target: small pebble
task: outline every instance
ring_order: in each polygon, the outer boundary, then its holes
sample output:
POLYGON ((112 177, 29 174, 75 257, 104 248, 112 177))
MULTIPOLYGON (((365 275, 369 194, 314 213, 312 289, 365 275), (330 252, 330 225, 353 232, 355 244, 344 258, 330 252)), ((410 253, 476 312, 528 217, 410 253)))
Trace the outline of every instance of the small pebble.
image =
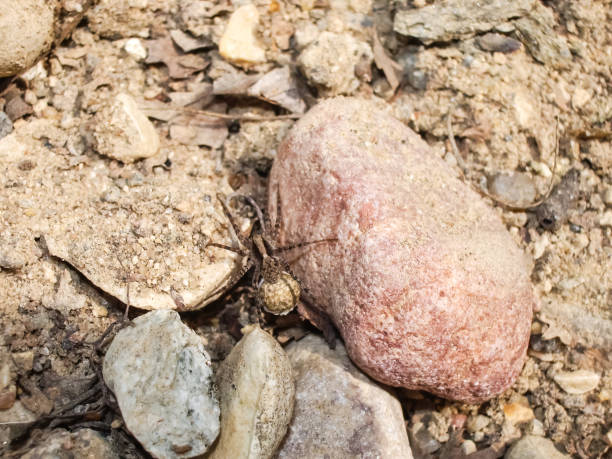
POLYGON ((606 210, 599 218, 599 222, 600 226, 605 227, 612 227, 612 210, 606 210))
POLYGON ((500 174, 495 175, 489 184, 489 191, 505 203, 517 206, 522 206, 530 204, 534 201, 536 194, 536 189, 532 178, 527 174, 522 173, 500 174))
POLYGON ((265 51, 258 41, 255 32, 257 26, 259 22, 259 14, 255 5, 249 3, 238 8, 231 16, 224 32, 219 42, 219 51, 222 57, 236 64, 253 64, 265 62, 266 58, 265 51))
POLYGON ((578 370, 571 372, 559 372, 553 375, 554 380, 567 394, 583 394, 592 391, 599 385, 600 375, 594 372, 586 370, 578 370))
POLYGON ((480 431, 487 427, 490 424, 491 420, 490 418, 484 415, 480 414, 469 418, 466 425, 468 432, 473 433, 480 431))
POLYGON ((514 425, 522 424, 530 421, 534 419, 534 415, 533 410, 529 407, 527 399, 522 402, 517 402, 505 404, 503 406, 503 411, 507 420, 514 425))
POLYGON ((182 323, 177 311, 159 310, 150 312, 134 319, 132 323, 118 332, 108 349, 103 362, 103 374, 105 383, 114 393, 127 428, 148 452, 158 458, 186 458, 203 454, 215 440, 219 432, 219 421, 220 411, 215 392, 210 358, 204 348, 202 340, 198 335, 182 323))
POLYGON ((505 454, 505 459, 569 459, 570 456, 561 453, 554 445, 552 441, 546 438, 538 436, 527 435, 516 442, 512 446, 505 454))
POLYGON ((477 447, 475 443, 471 440, 466 440, 461 444, 461 448, 463 455, 467 456, 477 451, 477 447))
POLYGON ((158 152, 160 141, 154 126, 139 109, 134 99, 129 95, 121 93, 108 101, 95 115, 92 126, 93 135, 95 142, 94 148, 99 154, 119 160, 125 163, 131 163, 140 159, 152 157, 158 152))
POLYGON ((603 194, 603 202, 608 206, 612 206, 612 186, 606 188, 603 194))
POLYGON ((147 55, 147 51, 140 39, 136 38, 131 38, 126 41, 124 45, 124 49, 128 54, 132 56, 137 60, 142 60, 146 59, 147 55))
POLYGON ((298 58, 300 68, 311 84, 317 88, 321 95, 331 96, 342 94, 352 94, 359 86, 360 82, 355 73, 355 66, 367 67, 373 62, 373 54, 369 45, 365 42, 358 40, 349 34, 341 34, 329 32, 323 32, 301 52, 298 58))
POLYGON ((488 33, 476 39, 479 47, 483 50, 493 52, 510 53, 520 49, 521 43, 514 39, 501 34, 493 33, 488 33))
POLYGON ((12 132, 13 126, 12 122, 8 116, 4 111, 0 111, 0 139, 1 139, 5 137, 12 132))

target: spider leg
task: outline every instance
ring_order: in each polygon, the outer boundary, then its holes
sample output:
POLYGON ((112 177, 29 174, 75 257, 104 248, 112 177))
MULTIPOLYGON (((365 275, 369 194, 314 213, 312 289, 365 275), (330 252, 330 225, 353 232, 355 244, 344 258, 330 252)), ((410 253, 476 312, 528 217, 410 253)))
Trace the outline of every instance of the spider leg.
POLYGON ((238 240, 239 244, 243 245, 244 237, 241 232, 238 224, 231 213, 225 199, 223 195, 217 192, 217 198, 222 206, 223 212, 226 217, 230 223, 230 232, 233 240, 238 240))
POLYGON ((280 233, 282 218, 281 207, 280 192, 280 188, 277 182, 276 191, 276 217, 275 222, 273 228, 271 232, 271 238, 275 241, 277 241, 280 233))
POLYGON ((325 238, 327 239, 322 239, 313 241, 303 242, 275 248, 275 252, 282 252, 311 245, 326 242, 336 242, 339 240, 336 238, 325 238))
POLYGON ((239 249, 223 244, 221 244, 213 242, 210 242, 206 244, 206 248, 210 246, 219 248, 227 250, 238 254, 242 256, 247 256, 248 252, 247 251, 243 249, 239 249))

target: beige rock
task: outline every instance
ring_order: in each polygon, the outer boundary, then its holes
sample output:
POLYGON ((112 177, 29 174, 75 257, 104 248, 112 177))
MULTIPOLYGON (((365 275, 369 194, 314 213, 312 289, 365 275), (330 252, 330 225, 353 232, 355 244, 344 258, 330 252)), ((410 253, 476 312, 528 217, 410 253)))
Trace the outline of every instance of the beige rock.
POLYGON ((115 395, 126 426, 134 436, 155 458, 188 458, 203 454, 215 440, 219 432, 219 407, 215 392, 210 358, 204 348, 202 339, 194 332, 181 322, 179 315, 174 311, 163 310, 150 312, 135 319, 133 323, 118 332, 108 349, 103 362, 103 374, 105 382, 115 395))
POLYGON ((554 381, 566 392, 570 394, 581 394, 589 392, 593 390, 598 386, 600 379, 600 375, 594 372, 586 370, 579 370, 571 372, 559 372, 553 375, 554 381))
POLYGON ((503 406, 503 411, 507 420, 514 425, 525 423, 530 421, 534 419, 534 414, 528 403, 526 397, 524 400, 520 400, 516 402, 505 404, 503 406))
POLYGON ((519 440, 505 453, 505 459, 568 459, 569 457, 559 451, 549 439, 543 437, 527 435, 519 440))
POLYGON ((321 95, 330 96, 343 94, 348 95, 354 92, 359 87, 359 81, 354 72, 357 65, 369 66, 373 60, 373 52, 368 44, 355 38, 348 34, 340 34, 329 32, 323 32, 301 52, 298 58, 298 63, 303 72, 310 82, 319 89, 321 95))
POLYGON ((139 109, 133 98, 127 94, 121 93, 111 100, 97 112, 92 125, 96 151, 101 154, 121 161, 125 163, 130 163, 140 159, 153 156, 157 153, 160 144, 158 135, 153 125, 139 109))
POLYGON ((2 2, 0 16, 0 78, 17 74, 31 67, 42 54, 49 50, 54 38, 54 10, 55 2, 48 0, 6 0, 2 2))
POLYGON ((336 350, 331 350, 321 338, 315 335, 309 335, 303 339, 288 346, 287 351, 292 364, 296 381, 296 402, 294 414, 289 430, 278 454, 279 459, 326 457, 339 458, 368 457, 402 459, 412 458, 400 403, 387 391, 372 381, 352 364, 343 346, 339 342, 336 350))
POLYGON ((209 459, 220 459, 231 458, 236 459, 247 458, 251 459, 272 457, 286 433, 293 411, 295 388, 290 362, 282 347, 267 333, 257 327, 244 336, 221 365, 216 376, 221 406, 221 434, 209 459))
POLYGON ((84 429, 78 430, 72 433, 63 429, 58 429, 53 431, 40 442, 39 446, 35 447, 22 456, 22 459, 54 458, 61 459, 70 457, 79 458, 114 459, 120 457, 113 447, 110 442, 97 432, 90 429, 84 429))
POLYGON ((239 8, 233 13, 221 38, 219 44, 219 52, 225 59, 238 64, 253 64, 265 62, 266 58, 265 51, 258 42, 255 32, 259 19, 259 14, 254 4, 248 4, 239 8))

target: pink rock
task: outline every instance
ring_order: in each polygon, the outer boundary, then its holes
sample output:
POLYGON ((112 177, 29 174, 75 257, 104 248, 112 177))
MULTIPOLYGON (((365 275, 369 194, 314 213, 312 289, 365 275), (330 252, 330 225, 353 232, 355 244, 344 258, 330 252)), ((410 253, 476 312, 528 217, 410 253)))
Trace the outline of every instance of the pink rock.
POLYGON ((354 98, 333 98, 320 103, 297 122, 283 142, 271 172, 269 210, 274 222, 277 188, 280 193, 282 223, 280 241, 283 245, 337 236, 338 242, 313 245, 294 251, 292 267, 317 304, 325 310, 342 335, 351 359, 368 375, 388 385, 425 390, 447 398, 480 403, 507 389, 521 370, 529 340, 531 318, 535 300, 530 281, 530 262, 512 240, 497 214, 437 156, 418 135, 372 103, 354 98))

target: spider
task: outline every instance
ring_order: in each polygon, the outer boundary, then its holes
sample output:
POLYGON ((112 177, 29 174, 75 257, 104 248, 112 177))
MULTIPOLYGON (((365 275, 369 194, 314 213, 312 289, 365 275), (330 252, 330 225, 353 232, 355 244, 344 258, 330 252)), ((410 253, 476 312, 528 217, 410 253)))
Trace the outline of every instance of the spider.
MULTIPOLYGON (((225 198, 218 193, 217 198, 220 202, 224 212, 229 221, 238 241, 238 248, 214 242, 210 242, 206 245, 232 251, 247 259, 243 267, 232 275, 226 285, 212 292, 206 299, 228 290, 246 274, 253 267, 252 287, 257 291, 257 302, 265 311, 277 315, 284 315, 300 305, 300 298, 304 296, 305 292, 297 278, 292 272, 287 262, 280 256, 281 252, 310 245, 319 243, 336 241, 336 238, 331 238, 299 243, 277 248, 275 243, 277 239, 281 221, 280 202, 277 198, 277 217, 276 224, 272 228, 270 223, 252 197, 243 195, 232 195, 229 199, 240 197, 244 199, 255 212, 258 228, 246 233, 240 231, 230 211, 225 198)), ((299 308, 301 314, 321 328, 303 308, 299 308)))

